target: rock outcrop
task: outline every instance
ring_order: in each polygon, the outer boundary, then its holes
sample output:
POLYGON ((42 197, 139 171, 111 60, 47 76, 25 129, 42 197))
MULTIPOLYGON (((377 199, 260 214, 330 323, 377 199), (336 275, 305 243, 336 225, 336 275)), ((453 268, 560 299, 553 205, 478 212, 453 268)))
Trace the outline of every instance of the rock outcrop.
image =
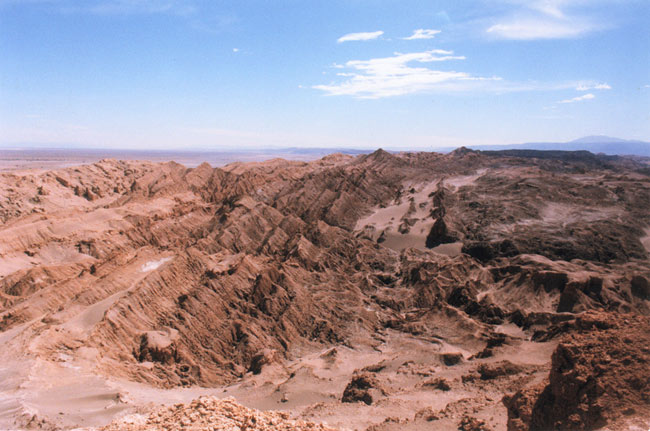
POLYGON ((101 429, 101 431, 150 431, 180 429, 189 429, 199 431, 232 431, 236 430, 257 431, 334 431, 333 428, 311 422, 290 419, 288 414, 280 412, 263 412, 244 407, 232 398, 219 399, 212 397, 201 397, 187 404, 177 404, 173 406, 156 409, 147 415, 140 414, 128 416, 118 420, 101 429))
POLYGON ((508 410, 508 431, 535 430, 596 430, 631 416, 649 417, 650 411, 650 319, 644 316, 589 312, 569 324, 575 330, 560 343, 552 355, 551 369, 547 385, 523 390, 503 398, 508 410))

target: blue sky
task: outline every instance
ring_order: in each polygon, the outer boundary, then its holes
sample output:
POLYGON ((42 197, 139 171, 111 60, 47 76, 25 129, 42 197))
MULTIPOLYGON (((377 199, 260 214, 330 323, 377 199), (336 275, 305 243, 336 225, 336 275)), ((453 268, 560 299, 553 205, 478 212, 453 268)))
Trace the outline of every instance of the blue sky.
POLYGON ((570 140, 586 135, 599 134, 650 141, 650 2, 646 0, 550 0, 402 1, 340 0, 316 1, 280 0, 235 1, 165 0, 0 0, 0 146, 31 146, 35 145, 159 149, 285 147, 289 146, 414 149, 448 146, 570 140))

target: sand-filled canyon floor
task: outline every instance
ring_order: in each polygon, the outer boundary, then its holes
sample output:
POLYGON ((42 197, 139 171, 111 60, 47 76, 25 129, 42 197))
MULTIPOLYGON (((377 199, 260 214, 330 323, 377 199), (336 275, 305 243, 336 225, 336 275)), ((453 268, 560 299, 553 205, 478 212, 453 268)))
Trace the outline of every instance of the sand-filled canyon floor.
POLYGON ((534 430, 649 429, 650 417, 650 164, 646 159, 596 155, 587 152, 479 151, 460 149, 449 154, 376 152, 358 156, 334 154, 312 161, 274 160, 188 168, 178 163, 107 159, 66 168, 15 169, 0 174, 0 429, 213 430, 534 430))

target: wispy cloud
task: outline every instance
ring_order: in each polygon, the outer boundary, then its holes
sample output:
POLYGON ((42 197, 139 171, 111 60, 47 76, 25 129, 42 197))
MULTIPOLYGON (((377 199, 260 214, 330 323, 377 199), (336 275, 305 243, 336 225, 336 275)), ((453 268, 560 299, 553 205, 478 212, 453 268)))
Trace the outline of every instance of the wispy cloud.
POLYGON ((611 90, 612 87, 609 84, 605 83, 599 83, 597 84, 582 84, 577 87, 576 88, 577 91, 581 91, 600 90, 611 90))
POLYGON ((606 26, 594 18, 575 12, 576 7, 586 3, 582 0, 502 0, 507 3, 515 5, 515 9, 509 14, 496 19, 486 30, 487 34, 500 39, 523 40, 576 38, 601 29, 606 26))
POLYGON ((403 38, 403 40, 410 40, 427 39, 431 39, 435 37, 435 35, 440 33, 441 31, 440 30, 426 29, 416 29, 418 30, 414 30, 413 34, 411 36, 403 38))
POLYGON ((546 15, 552 16, 558 18, 563 18, 566 16, 562 8, 571 1, 563 0, 525 0, 523 3, 528 5, 531 9, 536 10, 546 15))
POLYGON ((435 49, 429 51, 410 53, 396 53, 390 57, 376 58, 368 60, 350 60, 344 65, 352 71, 338 75, 347 78, 341 82, 313 86, 313 88, 323 91, 330 95, 343 95, 369 99, 403 95, 436 90, 465 90, 470 85, 485 81, 497 81, 501 79, 494 77, 489 78, 476 76, 463 72, 434 70, 424 67, 412 67, 411 63, 427 63, 442 62, 454 60, 464 60, 465 56, 457 56, 451 51, 435 49))
POLYGON ((382 31, 376 31, 374 32, 368 32, 350 33, 343 36, 338 39, 337 42, 340 43, 351 41, 366 41, 376 39, 383 35, 385 33, 382 31))
MULTIPOLYGON (((334 63, 331 67, 337 70, 336 75, 338 80, 325 84, 315 85, 311 87, 333 96, 348 96, 365 99, 374 99, 420 93, 443 92, 462 92, 503 94, 517 92, 574 90, 578 88, 593 89, 609 89, 609 84, 585 80, 552 82, 526 81, 511 81, 495 76, 483 76, 461 71, 439 70, 427 65, 445 62, 466 60, 466 56, 456 55, 452 50, 434 49, 426 51, 407 53, 395 53, 391 56, 361 60, 351 60, 343 64, 334 63)), ((586 94, 579 97, 558 103, 570 103, 594 98, 593 94, 586 94)))
POLYGON ((588 93, 581 96, 579 96, 569 99, 562 100, 557 103, 565 104, 579 102, 593 99, 597 96, 591 93, 588 93))
POLYGON ((566 21, 559 21, 541 18, 513 18, 506 21, 493 25, 487 29, 487 33, 503 39, 524 40, 576 38, 595 29, 594 25, 588 22, 566 21))

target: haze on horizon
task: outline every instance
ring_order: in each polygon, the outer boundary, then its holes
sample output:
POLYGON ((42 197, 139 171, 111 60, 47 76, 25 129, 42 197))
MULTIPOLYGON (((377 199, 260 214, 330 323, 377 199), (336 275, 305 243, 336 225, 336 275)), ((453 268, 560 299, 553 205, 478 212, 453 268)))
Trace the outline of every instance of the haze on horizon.
POLYGON ((423 149, 452 146, 571 140, 586 135, 605 135, 650 141, 650 7, 645 0, 482 0, 471 3, 450 1, 406 1, 336 0, 328 2, 264 1, 213 2, 198 0, 0 0, 0 147, 39 145, 102 148, 161 149, 192 149, 300 147, 423 149))

